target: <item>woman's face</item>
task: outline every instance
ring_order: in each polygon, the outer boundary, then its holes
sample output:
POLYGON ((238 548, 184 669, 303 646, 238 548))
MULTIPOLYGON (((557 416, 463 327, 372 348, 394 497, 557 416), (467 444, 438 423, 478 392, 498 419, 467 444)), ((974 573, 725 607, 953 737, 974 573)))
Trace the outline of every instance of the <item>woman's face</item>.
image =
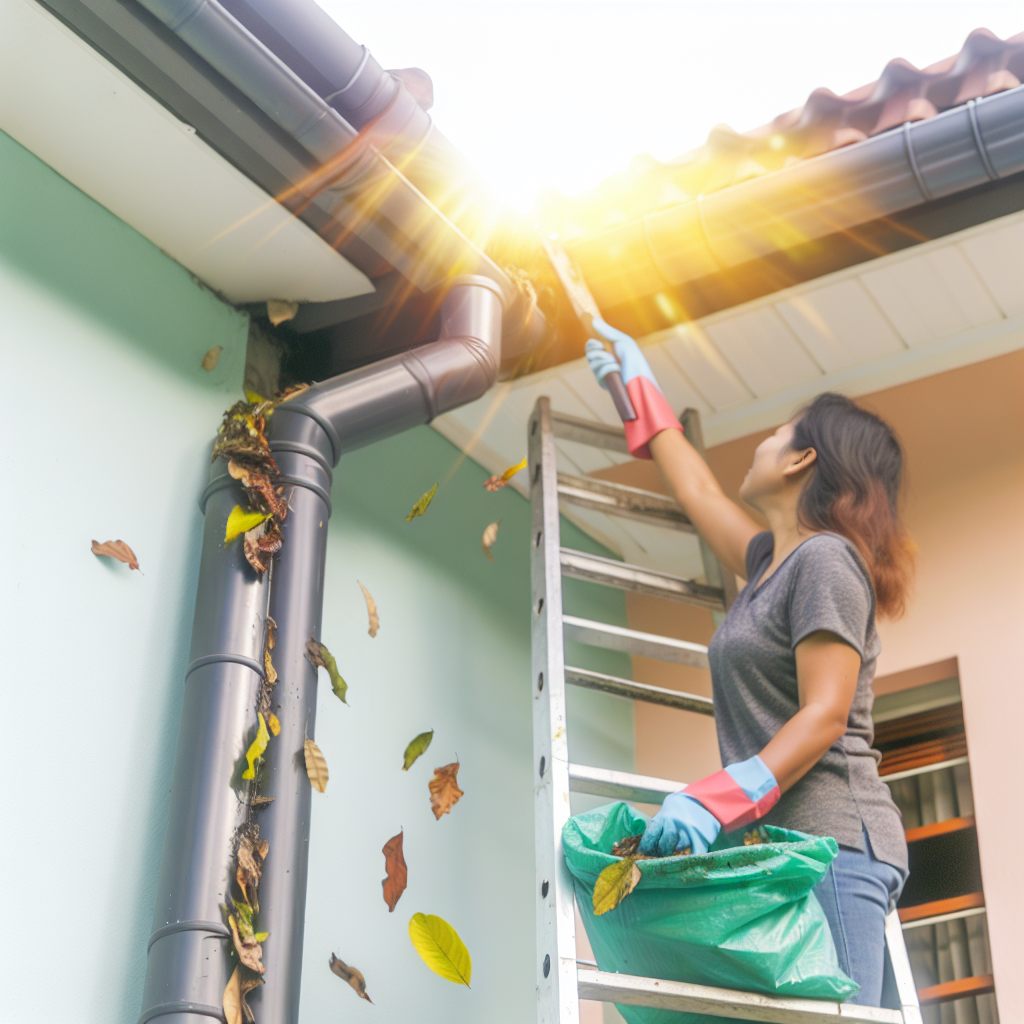
POLYGON ((791 421, 780 426, 777 430, 758 445, 752 463, 739 489, 740 498, 753 507, 760 509, 760 501, 780 492, 790 485, 793 479, 791 467, 799 460, 799 455, 792 448, 794 426, 791 421))

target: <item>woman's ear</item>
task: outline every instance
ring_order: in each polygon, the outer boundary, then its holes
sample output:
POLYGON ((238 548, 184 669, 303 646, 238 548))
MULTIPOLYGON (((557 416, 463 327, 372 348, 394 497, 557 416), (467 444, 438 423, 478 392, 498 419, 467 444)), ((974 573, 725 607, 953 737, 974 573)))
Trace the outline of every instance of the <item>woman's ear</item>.
POLYGON ((798 475, 813 466, 817 459, 817 451, 813 448, 807 448, 800 451, 796 451, 792 452, 783 469, 783 475, 787 477, 793 477, 798 475))

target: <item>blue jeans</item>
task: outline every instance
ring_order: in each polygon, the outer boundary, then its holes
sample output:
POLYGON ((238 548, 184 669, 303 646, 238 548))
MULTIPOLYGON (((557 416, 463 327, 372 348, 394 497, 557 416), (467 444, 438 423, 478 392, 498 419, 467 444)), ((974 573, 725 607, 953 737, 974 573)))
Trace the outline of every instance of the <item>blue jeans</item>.
POLYGON ((842 846, 823 879, 814 890, 828 921, 842 970, 861 986, 860 991, 847 1001, 853 1004, 878 1007, 881 1001, 885 966, 884 922, 891 901, 898 898, 906 879, 902 871, 875 858, 865 832, 865 852, 842 846))

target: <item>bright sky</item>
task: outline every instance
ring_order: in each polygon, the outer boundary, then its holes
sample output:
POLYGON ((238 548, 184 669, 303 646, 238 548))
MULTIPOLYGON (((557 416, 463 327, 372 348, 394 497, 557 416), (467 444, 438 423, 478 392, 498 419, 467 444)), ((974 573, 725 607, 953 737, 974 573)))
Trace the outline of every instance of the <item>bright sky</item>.
POLYGON ((802 103, 811 90, 822 85, 840 94, 875 79, 889 59, 902 57, 921 67, 957 52, 971 29, 984 26, 1003 39, 1024 29, 1024 10, 1019 0, 666 0, 545 0, 318 0, 348 33, 369 48, 385 68, 421 67, 431 75, 435 92, 433 115, 440 130, 480 168, 504 197, 523 210, 530 208, 539 189, 550 184, 570 194, 595 186, 601 179, 626 168, 635 154, 646 151, 664 160, 699 146, 715 124, 724 123, 745 132, 802 103))

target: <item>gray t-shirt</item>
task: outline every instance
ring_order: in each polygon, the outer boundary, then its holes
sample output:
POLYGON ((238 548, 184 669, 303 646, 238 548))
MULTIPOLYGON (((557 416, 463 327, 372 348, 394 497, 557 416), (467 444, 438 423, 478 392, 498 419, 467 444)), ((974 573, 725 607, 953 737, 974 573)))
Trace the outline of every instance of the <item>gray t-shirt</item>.
POLYGON ((838 534, 822 533, 803 542, 760 588, 757 583, 773 559, 773 535, 765 531, 752 538, 747 550, 747 584, 713 637, 709 649, 717 733, 723 765, 743 761, 759 753, 799 708, 795 647, 810 634, 823 630, 836 634, 860 654, 861 665, 846 732, 762 820, 767 823, 834 838, 842 845, 863 851, 865 829, 876 857, 906 872, 907 850, 901 816, 876 769, 881 755, 870 748, 874 737, 872 716, 874 671, 881 646, 875 626, 875 599, 870 579, 853 545, 838 534))

